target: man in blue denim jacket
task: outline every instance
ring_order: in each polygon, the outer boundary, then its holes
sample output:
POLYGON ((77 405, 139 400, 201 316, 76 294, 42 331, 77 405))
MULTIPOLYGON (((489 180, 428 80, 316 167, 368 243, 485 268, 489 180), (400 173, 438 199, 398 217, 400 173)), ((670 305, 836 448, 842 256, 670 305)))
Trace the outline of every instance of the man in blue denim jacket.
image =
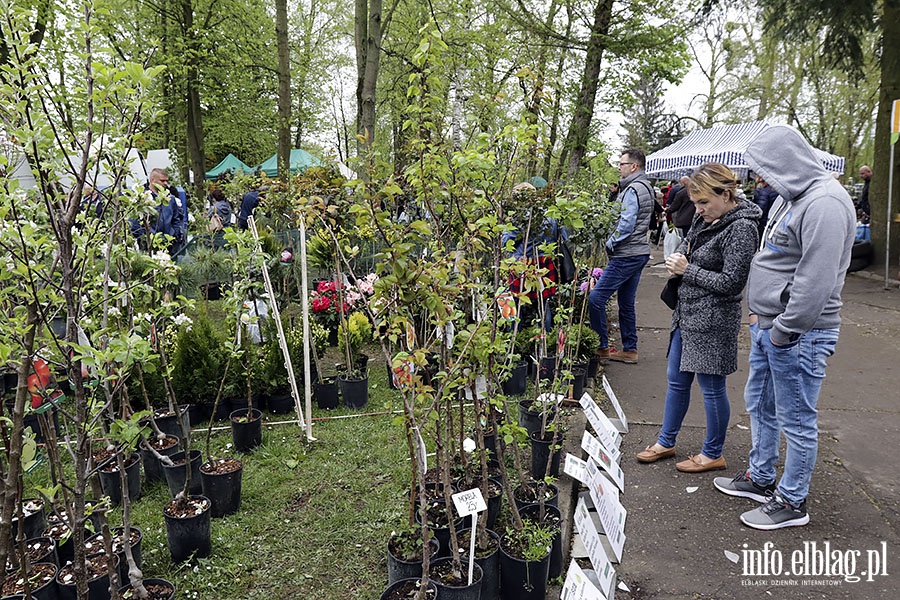
POLYGON ((752 262, 747 289, 751 331, 750 369, 744 397, 751 420, 752 446, 749 456, 749 469, 733 478, 715 478, 714 487, 729 495, 750 498, 764 504, 741 515, 741 521, 751 528, 769 530, 804 525, 810 520, 805 506, 818 449, 817 404, 828 358, 834 353, 840 326, 841 293, 855 235, 856 216, 850 196, 815 157, 810 146, 796 129, 775 125, 762 131, 750 144, 744 155, 745 161, 779 196, 772 206, 759 249, 752 262), (783 475, 776 485, 776 467, 781 432, 787 443, 783 475))

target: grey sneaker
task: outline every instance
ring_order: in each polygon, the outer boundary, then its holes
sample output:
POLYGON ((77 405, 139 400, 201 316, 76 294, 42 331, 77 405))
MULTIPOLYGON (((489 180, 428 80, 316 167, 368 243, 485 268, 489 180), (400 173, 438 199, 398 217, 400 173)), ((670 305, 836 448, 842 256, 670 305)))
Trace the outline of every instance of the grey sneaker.
POLYGON ((789 527, 806 525, 809 521, 809 517, 807 513, 805 499, 798 507, 789 503, 776 491, 765 505, 744 513, 740 517, 741 522, 751 528, 762 530, 771 530, 789 527))
POLYGON ((769 497, 775 492, 777 486, 773 483, 763 486, 752 481, 748 471, 740 473, 732 479, 725 477, 718 477, 714 479, 714 486, 720 491, 728 495, 739 497, 749 498, 761 503, 765 503, 769 501, 769 497))

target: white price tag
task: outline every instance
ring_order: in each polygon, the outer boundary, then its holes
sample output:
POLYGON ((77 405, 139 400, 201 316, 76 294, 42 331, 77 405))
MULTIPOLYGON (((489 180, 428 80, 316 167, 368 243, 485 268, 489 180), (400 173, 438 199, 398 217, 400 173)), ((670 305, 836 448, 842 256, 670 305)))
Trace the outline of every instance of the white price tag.
POLYGON ((451 495, 459 517, 464 517, 469 515, 487 510, 487 506, 479 488, 478 487, 451 495))

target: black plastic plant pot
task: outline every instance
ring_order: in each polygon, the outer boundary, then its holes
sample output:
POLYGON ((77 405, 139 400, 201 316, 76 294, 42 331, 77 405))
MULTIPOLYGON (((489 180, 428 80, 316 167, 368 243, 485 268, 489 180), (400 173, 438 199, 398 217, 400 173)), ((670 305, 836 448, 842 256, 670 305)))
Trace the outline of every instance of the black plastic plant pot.
POLYGON ((211 551, 211 503, 209 499, 203 496, 191 496, 184 501, 183 508, 177 500, 170 501, 164 508, 167 540, 173 563, 181 563, 193 556, 202 558, 208 557, 211 551))
MULTIPOLYGON (((475 563, 482 568, 481 593, 481 600, 494 600, 499 596, 500 576, 500 536, 489 528, 485 531, 492 541, 492 550, 480 553, 476 550, 475 563)), ((468 559, 469 545, 468 537, 472 528, 460 530, 460 548, 465 550, 465 555, 468 559)))
MULTIPOLYGON (((560 576, 562 572, 561 513, 557 507, 547 504, 544 508, 544 518, 541 524, 555 527, 555 532, 551 546, 550 559, 548 578, 553 579, 560 576)), ((539 521, 540 512, 539 511, 540 507, 536 504, 523 507, 520 513, 523 519, 529 519, 535 522, 539 521)))
MULTIPOLYGON (((527 430, 529 437, 535 432, 540 432, 542 427, 544 416, 542 412, 531 410, 533 400, 523 400, 519 402, 519 426, 527 430)), ((555 415, 555 407, 551 404, 545 404, 547 412, 546 417, 546 423, 549 424, 553 419, 555 415)))
MULTIPOLYGON (((58 596, 56 579, 59 569, 56 564, 48 563, 33 563, 30 570, 33 586, 36 582, 38 587, 32 587, 31 593, 33 600, 57 600, 58 596), (39 572, 42 583, 38 583, 34 578, 39 572)), ((19 572, 15 571, 6 575, 4 580, 0 581, 2 588, 14 592, 8 596, 3 596, 3 600, 11 600, 15 598, 26 598, 24 587, 24 581, 19 572)))
POLYGON ((251 451, 262 444, 262 413, 257 409, 240 409, 232 412, 230 416, 233 443, 236 451, 246 453, 251 451))
MULTIPOLYGON (((387 548, 388 582, 392 583, 411 578, 416 579, 420 578, 422 574, 422 567, 423 559, 421 554, 417 557, 411 557, 397 556, 392 549, 392 543, 393 539, 388 540, 387 548)), ((438 540, 432 536, 430 540, 431 554, 432 557, 438 555, 440 547, 438 540)))
POLYGON ((572 397, 576 402, 580 400, 584 392, 584 387, 587 373, 586 369, 577 368, 572 370, 573 375, 572 388, 572 397))
POLYGON ((243 463, 236 459, 218 459, 204 463, 201 468, 202 493, 212 502, 211 517, 217 518, 236 513, 240 507, 241 500, 243 463))
MULTIPOLYGON (((182 425, 178 420, 177 415, 173 414, 166 410, 157 410, 154 415, 154 419, 160 431, 168 435, 172 435, 181 439, 184 434, 182 429, 182 425)), ((186 403, 179 407, 184 426, 190 433, 190 424, 189 407, 186 403)))
MULTIPOLYGON (((539 488, 539 481, 532 481, 525 484, 518 485, 514 490, 514 496, 517 509, 521 510, 525 507, 532 504, 539 504, 538 499, 536 498, 539 488)), ((554 484, 546 484, 545 482, 544 487, 546 495, 544 501, 545 505, 558 506, 559 495, 557 486, 554 484)))
POLYGON ((596 356, 592 356, 588 362, 588 366, 586 376, 587 378, 592 379, 596 377, 599 371, 600 362, 600 358, 596 356))
MULTIPOLYGON (((379 598, 382 600, 394 600, 397 598, 410 599, 417 598, 417 593, 420 588, 421 580, 418 576, 413 578, 408 578, 391 583, 379 598)), ((425 600, 435 600, 437 597, 437 589, 432 581, 428 580, 425 595, 425 600)))
MULTIPOLYGON (((57 540, 48 536, 39 536, 25 541, 25 551, 28 556, 30 564, 43 563, 50 563, 58 565, 59 561, 57 551, 57 540)), ((13 564, 18 565, 18 556, 17 549, 13 548, 11 555, 9 556, 7 573, 14 570, 13 564)))
MULTIPOLYGON (((98 472, 102 490, 104 495, 108 496, 113 507, 120 505, 122 500, 121 485, 121 478, 116 459, 114 458, 100 468, 98 472)), ((127 485, 127 492, 129 500, 133 502, 138 500, 141 495, 141 464, 140 455, 134 451, 130 456, 125 459, 125 469, 127 485)))
MULTIPOLYGON (((142 460, 145 479, 147 483, 166 480, 165 474, 162 465, 157 457, 148 447, 148 440, 144 440, 141 444, 140 452, 142 460)), ((158 441, 154 439, 153 444, 156 451, 159 455, 170 457, 179 451, 179 444, 180 438, 166 434, 162 441, 158 441)))
POLYGON ((295 403, 289 387, 272 394, 268 398, 268 411, 274 414, 288 414, 295 410, 295 403))
POLYGON ((350 378, 346 375, 341 375, 338 379, 342 398, 343 396, 345 407, 352 409, 359 409, 365 407, 368 401, 368 376, 350 378))
POLYGON ((550 553, 538 561, 529 561, 510 555, 501 543, 500 558, 501 588, 500 600, 544 600, 546 596, 550 562, 550 553))
POLYGON ((539 379, 542 381, 551 381, 556 377, 557 357, 555 356, 547 356, 549 357, 544 357, 540 360, 539 373, 539 379))
MULTIPOLYGON (((109 584, 109 576, 107 564, 107 556, 103 554, 97 554, 87 558, 87 563, 88 572, 96 574, 88 582, 88 600, 106 600, 110 599, 109 584)), ((78 600, 73 564, 70 564, 59 569, 56 577, 57 591, 57 597, 61 600, 78 600)), ((115 555, 111 558, 116 564, 118 570, 118 559, 115 555)))
MULTIPOLYGON (((113 550, 118 559, 118 573, 121 581, 127 581, 128 571, 128 566, 123 537, 124 527, 115 527, 111 532, 113 537, 112 542, 113 550)), ((130 541, 132 556, 138 569, 142 568, 142 545, 143 533, 138 527, 131 526, 132 535, 130 541)), ((85 551, 88 556, 105 553, 105 548, 102 533, 98 532, 85 540, 85 551)))
POLYGON ((339 389, 336 377, 324 377, 314 383, 313 391, 318 408, 331 410, 337 407, 339 402, 339 389))
MULTIPOLYGON (((428 515, 428 525, 431 530, 433 537, 439 542, 439 550, 432 558, 434 559, 448 557, 451 551, 449 522, 447 520, 446 509, 444 503, 438 502, 426 508, 428 515), (436 522, 439 518, 440 522, 436 522)), ((455 528, 460 530, 464 523, 462 519, 457 519, 454 524, 455 528)), ((417 509, 415 513, 415 519, 417 523, 421 523, 421 512, 417 509)))
POLYGON ((509 395, 521 395, 525 394, 527 387, 529 361, 520 360, 516 364, 512 370, 509 378, 502 383, 502 389, 504 394, 509 395))
MULTIPOLYGON (((23 531, 26 539, 28 539, 41 536, 47 527, 47 522, 43 499, 35 498, 27 498, 22 501, 22 508, 24 517, 23 522, 24 522, 23 531)), ((13 514, 11 533, 12 539, 16 539, 19 529, 19 522, 16 509, 13 514)))
POLYGON ((539 431, 531 434, 531 475, 535 480, 542 479, 547 475, 548 465, 548 460, 550 463, 549 474, 553 477, 558 478, 559 474, 562 451, 562 437, 559 433, 547 432, 542 438, 539 431), (553 453, 552 460, 550 460, 551 448, 553 453))
MULTIPOLYGON (((164 579, 151 578, 143 580, 143 586, 150 592, 152 600, 175 600, 176 594, 176 588, 174 584, 164 579)), ((123 600, 135 600, 139 597, 130 583, 119 589, 119 593, 123 600)))
POLYGON ((74 559, 74 546, 73 537, 69 532, 69 527, 65 524, 60 522, 56 522, 51 524, 42 532, 42 536, 50 537, 56 540, 58 563, 64 565, 74 559))
MULTIPOLYGON (((186 467, 184 463, 185 453, 181 451, 173 454, 170 458, 174 463, 179 463, 172 466, 162 465, 170 492, 173 498, 184 489, 186 471, 186 467)), ((190 462, 191 474, 190 493, 193 495, 199 495, 202 491, 200 472, 201 456, 201 451, 195 449, 190 451, 190 462)))
POLYGON ((440 576, 442 575, 449 576, 451 571, 452 559, 448 557, 436 560, 430 566, 429 579, 436 585, 438 596, 441 600, 480 600, 481 594, 481 582, 483 575, 481 567, 476 562, 473 566, 472 584, 468 582, 468 564, 466 560, 462 560, 462 580, 450 582, 440 576))

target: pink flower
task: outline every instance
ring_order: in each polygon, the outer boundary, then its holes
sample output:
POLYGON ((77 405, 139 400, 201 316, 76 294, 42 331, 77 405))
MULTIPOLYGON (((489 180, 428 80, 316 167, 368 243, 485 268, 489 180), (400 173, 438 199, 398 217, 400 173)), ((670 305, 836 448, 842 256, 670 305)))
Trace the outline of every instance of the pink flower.
POLYGON ((603 270, 602 268, 596 267, 592 269, 592 271, 591 276, 594 278, 598 278, 602 276, 603 270))
POLYGON ((580 286, 580 290, 582 293, 587 292, 587 291, 589 287, 589 282, 587 281, 583 281, 580 286))

